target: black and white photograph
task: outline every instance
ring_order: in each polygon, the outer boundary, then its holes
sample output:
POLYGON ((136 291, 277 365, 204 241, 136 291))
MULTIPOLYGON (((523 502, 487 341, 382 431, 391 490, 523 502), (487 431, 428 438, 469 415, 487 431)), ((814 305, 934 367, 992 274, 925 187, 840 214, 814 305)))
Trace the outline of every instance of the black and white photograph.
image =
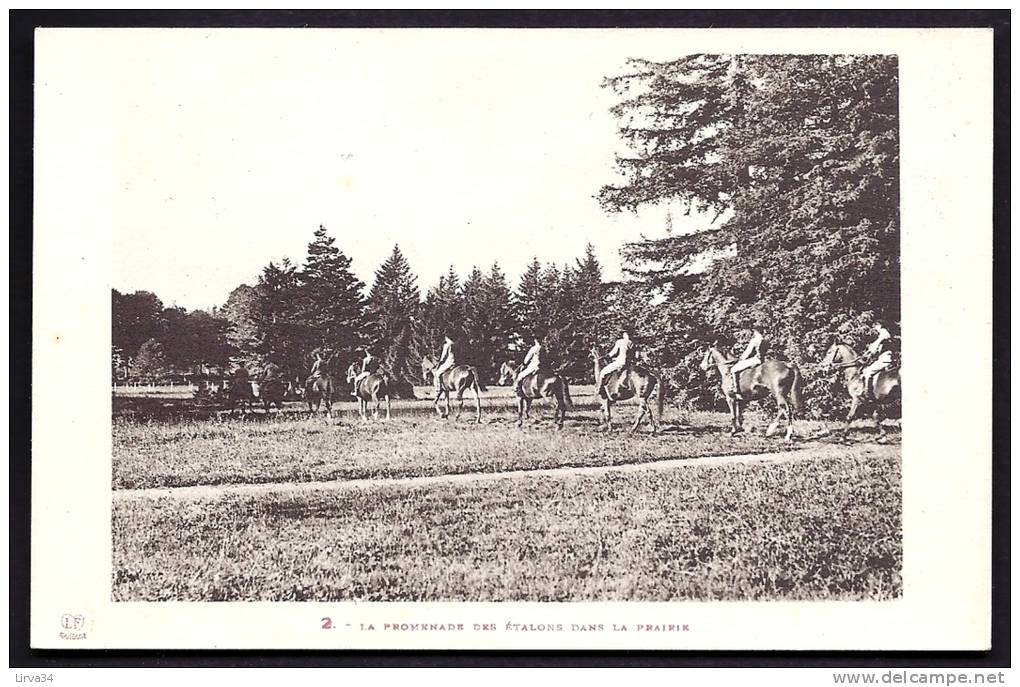
MULTIPOLYGON (((903 230, 907 189, 900 144, 908 140, 906 59, 880 42, 762 37, 654 30, 459 30, 53 29, 37 35, 40 128, 76 100, 74 70, 90 73, 81 126, 99 123, 88 145, 103 153, 88 181, 105 213, 96 247, 105 305, 78 314, 103 344, 106 358, 79 362, 109 382, 87 417, 109 417, 88 431, 109 461, 89 482, 108 508, 91 518, 109 546, 89 583, 113 614, 192 612, 200 619, 239 608, 256 633, 255 610, 270 606, 303 613, 303 632, 350 646, 416 645, 439 632, 464 645, 485 646, 488 638, 580 646, 591 636, 626 647, 697 646, 713 612, 757 614, 769 624, 792 609, 811 615, 831 607, 888 618, 921 598, 908 592, 905 537, 938 538, 916 517, 904 528, 911 487, 904 450, 931 441, 932 421, 903 389, 901 364, 926 398, 932 382, 908 355, 933 345, 931 326, 902 277, 911 258, 903 230), (485 611, 458 618, 458 604, 485 611)), ((61 639, 103 633, 97 610, 62 609, 61 639)), ((61 160, 60 140, 38 137, 36 155, 61 160)), ((759 635, 747 648, 781 647, 786 625, 776 625, 775 640, 759 635)), ((945 615, 945 622, 970 633, 969 616, 945 615)), ((722 622, 705 642, 725 643, 722 622)), ((190 647, 183 625, 173 641, 190 647)))

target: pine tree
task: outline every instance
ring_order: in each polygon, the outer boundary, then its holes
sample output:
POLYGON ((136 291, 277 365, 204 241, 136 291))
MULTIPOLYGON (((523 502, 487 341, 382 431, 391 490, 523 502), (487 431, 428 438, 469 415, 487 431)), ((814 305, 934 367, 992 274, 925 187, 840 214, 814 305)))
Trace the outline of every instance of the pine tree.
POLYGON ((420 371, 419 363, 413 351, 413 337, 420 315, 420 294, 416 283, 417 279, 399 248, 396 244, 392 253, 376 272, 375 281, 369 296, 369 311, 373 325, 372 351, 382 361, 382 365, 394 380, 410 384, 418 383, 420 371))
POLYGON ((557 369, 566 362, 570 322, 570 315, 564 308, 565 287, 569 288, 569 278, 565 281, 560 270, 554 263, 550 263, 540 272, 537 305, 537 324, 536 335, 542 340, 546 359, 550 369, 557 369))
POLYGON ((258 297, 257 316, 258 343, 255 356, 248 363, 254 368, 271 362, 280 366, 290 374, 301 374, 309 368, 308 354, 316 346, 318 332, 304 321, 301 285, 297 269, 286 257, 279 266, 272 261, 265 267, 256 287, 258 297))
POLYGON ((491 352, 488 345, 487 334, 488 316, 484 285, 484 276, 478 268, 474 267, 462 286, 463 310, 463 337, 460 343, 460 351, 465 363, 486 369, 491 368, 491 352))
POLYGON ((542 317, 541 305, 542 301, 542 266, 536 256, 521 277, 516 291, 513 298, 513 305, 516 319, 519 323, 519 329, 522 339, 530 342, 536 335, 540 335, 544 324, 542 317))
POLYGON ((365 309, 366 305, 362 292, 365 285, 351 272, 351 260, 335 246, 335 240, 326 233, 325 227, 320 225, 308 247, 308 253, 304 267, 300 274, 303 322, 315 331, 318 345, 336 352, 343 358, 353 358, 355 350, 365 343, 367 337, 365 309))
POLYGON ((495 379, 503 362, 515 357, 513 353, 520 350, 521 344, 516 334, 517 326, 514 316, 511 290, 504 274, 495 262, 485 278, 483 284, 486 318, 487 349, 491 358, 491 368, 487 370, 489 379, 495 379))
POLYGON ((464 338, 463 324, 464 320, 463 299, 457 274, 451 265, 447 274, 440 277, 438 285, 430 289, 422 306, 422 314, 418 330, 415 335, 416 356, 421 357, 428 356, 435 359, 441 350, 444 337, 449 336, 458 342, 464 338))

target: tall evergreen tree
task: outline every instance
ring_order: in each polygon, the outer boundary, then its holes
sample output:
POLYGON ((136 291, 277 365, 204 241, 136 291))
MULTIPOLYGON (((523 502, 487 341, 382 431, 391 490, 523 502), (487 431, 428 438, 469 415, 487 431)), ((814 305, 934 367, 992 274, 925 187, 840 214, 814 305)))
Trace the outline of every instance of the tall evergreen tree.
POLYGON ((521 277, 517 289, 514 294, 513 305, 521 336, 524 340, 528 341, 541 334, 544 324, 541 305, 542 301, 542 266, 536 256, 521 277))
POLYGON ((334 350, 345 358, 351 358, 357 348, 365 343, 366 333, 365 301, 363 294, 364 284, 354 276, 351 270, 351 260, 336 247, 334 238, 328 235, 324 226, 320 226, 314 233, 313 241, 308 245, 308 256, 300 274, 303 321, 316 331, 318 345, 334 350))
POLYGON ((391 254, 376 272, 375 281, 369 296, 369 311, 373 325, 373 337, 372 348, 375 354, 382 362, 383 367, 397 380, 407 383, 418 383, 420 358, 415 360, 413 337, 420 315, 420 295, 416 278, 397 244, 391 254))
POLYGON ((428 356, 435 358, 441 350, 444 337, 449 336, 456 340, 462 340, 464 336, 464 304, 457 274, 451 265, 447 274, 440 277, 439 283, 428 292, 422 307, 422 315, 415 339, 416 357, 428 356))
POLYGON ((497 263, 493 263, 483 282, 484 297, 486 317, 487 351, 491 358, 491 367, 488 371, 488 378, 493 379, 498 377, 499 367, 507 360, 514 357, 513 353, 520 350, 520 343, 517 333, 517 325, 514 315, 511 290, 504 274, 497 263))
MULTIPOLYGON (((674 373, 683 379, 697 362, 698 337, 727 336, 753 322, 767 331, 775 353, 806 362, 818 355, 834 334, 859 341, 873 320, 899 321, 899 212, 898 69, 895 57, 864 55, 692 55, 670 62, 630 61, 628 73, 605 82, 621 99, 613 111, 619 118, 621 135, 629 147, 628 155, 617 160, 625 182, 604 187, 599 196, 606 210, 630 212, 649 204, 676 204, 726 220, 692 234, 635 242, 625 252, 631 272, 664 289, 667 299, 654 307, 668 328, 658 340, 664 342, 686 327, 689 336, 674 373)), ((806 391, 821 401, 830 395, 821 392, 828 382, 816 379, 806 391)))
POLYGON ((304 316, 300 278, 296 267, 285 257, 279 265, 271 261, 265 268, 256 287, 257 299, 257 317, 258 343, 255 356, 249 361, 252 366, 257 367, 271 362, 282 367, 290 373, 299 374, 308 369, 308 353, 317 343, 318 331, 305 321, 304 316))
POLYGON ((476 265, 467 277, 462 287, 463 309, 463 336, 460 347, 464 362, 482 368, 491 367, 491 351, 488 350, 486 329, 488 320, 486 296, 484 286, 484 275, 476 265))

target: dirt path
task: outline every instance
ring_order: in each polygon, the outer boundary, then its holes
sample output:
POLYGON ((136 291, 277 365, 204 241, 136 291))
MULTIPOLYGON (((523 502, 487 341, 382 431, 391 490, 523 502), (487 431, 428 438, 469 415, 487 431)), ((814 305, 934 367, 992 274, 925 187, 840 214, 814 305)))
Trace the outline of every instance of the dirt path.
POLYGON ((612 472, 628 472, 677 469, 686 467, 709 466, 736 463, 755 463, 807 461, 852 454, 862 457, 891 455, 900 453, 900 445, 869 444, 861 446, 825 445, 785 452, 658 460, 649 462, 612 465, 513 470, 501 472, 474 472, 403 478, 367 478, 344 480, 250 484, 234 484, 200 485, 183 487, 113 490, 113 500, 120 501, 163 498, 168 497, 186 499, 207 499, 229 494, 248 495, 276 492, 305 493, 314 491, 391 486, 411 487, 442 483, 452 483, 530 477, 558 477, 602 474, 612 472))

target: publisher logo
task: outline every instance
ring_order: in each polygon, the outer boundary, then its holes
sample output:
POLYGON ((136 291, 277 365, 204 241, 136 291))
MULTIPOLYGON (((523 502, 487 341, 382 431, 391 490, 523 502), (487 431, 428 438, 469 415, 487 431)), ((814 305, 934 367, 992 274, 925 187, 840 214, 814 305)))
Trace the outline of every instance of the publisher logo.
POLYGON ((60 623, 62 630, 58 635, 63 639, 85 639, 86 635, 84 631, 85 625, 85 617, 80 614, 70 614, 66 613, 61 616, 60 623))

